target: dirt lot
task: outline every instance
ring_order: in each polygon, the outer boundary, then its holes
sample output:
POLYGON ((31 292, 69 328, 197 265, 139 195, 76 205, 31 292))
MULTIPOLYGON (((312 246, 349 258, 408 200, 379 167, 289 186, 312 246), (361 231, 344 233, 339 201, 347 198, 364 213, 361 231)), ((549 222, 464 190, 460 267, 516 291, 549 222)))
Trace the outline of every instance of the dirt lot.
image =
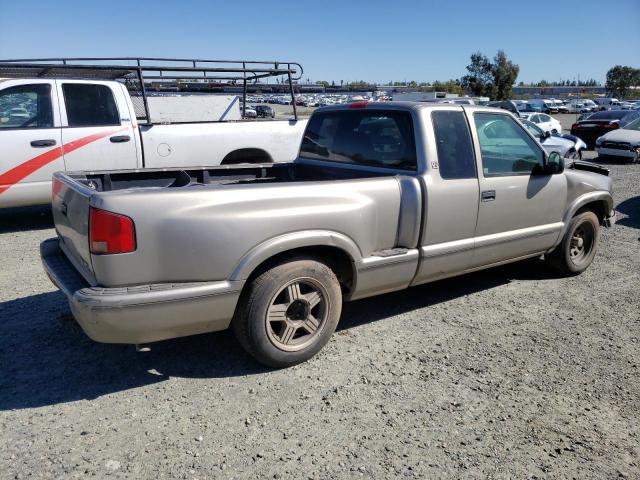
POLYGON ((245 354, 227 332, 163 342, 146 353, 136 353, 133 347, 96 344, 88 339, 70 317, 66 302, 45 277, 38 260, 38 243, 54 235, 49 214, 44 209, 21 209, 0 215, 0 478, 73 478, 86 476, 120 478, 534 478, 640 478, 640 166, 612 165, 619 224, 605 233, 593 266, 579 278, 552 277, 539 261, 528 261, 346 305, 337 334, 319 356, 305 364, 282 371, 266 371, 245 354))

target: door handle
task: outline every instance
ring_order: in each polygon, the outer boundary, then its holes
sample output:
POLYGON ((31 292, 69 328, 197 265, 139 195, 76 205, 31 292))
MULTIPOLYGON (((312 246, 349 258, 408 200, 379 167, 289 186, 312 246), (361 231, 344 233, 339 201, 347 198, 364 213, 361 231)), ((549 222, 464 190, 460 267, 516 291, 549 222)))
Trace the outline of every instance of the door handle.
POLYGON ((496 198, 496 194, 495 190, 489 190, 485 191, 481 191, 481 201, 486 202, 490 201, 494 201, 496 198))
POLYGON ((110 141, 113 143, 122 143, 130 141, 130 136, 126 135, 122 135, 120 136, 116 136, 110 137, 110 141))
POLYGON ((30 142, 30 145, 35 148, 40 148, 44 147, 55 146, 56 145, 56 141, 52 139, 46 139, 44 140, 35 140, 30 142))

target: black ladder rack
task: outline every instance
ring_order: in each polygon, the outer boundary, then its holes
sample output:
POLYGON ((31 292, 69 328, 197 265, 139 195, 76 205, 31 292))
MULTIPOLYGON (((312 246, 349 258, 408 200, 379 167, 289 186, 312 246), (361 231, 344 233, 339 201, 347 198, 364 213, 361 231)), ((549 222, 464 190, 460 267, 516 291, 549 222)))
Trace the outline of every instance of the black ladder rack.
POLYGON ((300 63, 294 62, 244 60, 220 60, 132 57, 97 57, 95 58, 57 58, 0 60, 0 78, 69 78, 115 80, 124 82, 129 90, 137 93, 142 100, 142 111, 137 117, 150 123, 150 118, 145 80, 173 80, 226 81, 234 85, 241 81, 243 86, 243 117, 246 106, 247 84, 264 78, 286 76, 291 94, 294 117, 297 121, 297 113, 293 81, 301 79, 304 71, 300 63))

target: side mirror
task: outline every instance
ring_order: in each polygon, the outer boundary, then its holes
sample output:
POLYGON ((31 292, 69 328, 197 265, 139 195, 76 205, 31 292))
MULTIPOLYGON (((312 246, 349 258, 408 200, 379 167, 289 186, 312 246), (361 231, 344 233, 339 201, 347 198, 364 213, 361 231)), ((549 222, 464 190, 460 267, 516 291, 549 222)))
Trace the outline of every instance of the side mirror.
MULTIPOLYGON (((550 138, 551 134, 552 133, 548 131, 544 131, 544 138, 550 138)), ((556 151, 555 153, 557 153, 556 151)))
POLYGON ((559 153, 554 151, 548 155, 547 160, 545 167, 545 173, 550 175, 563 173, 564 169, 564 159, 559 153))

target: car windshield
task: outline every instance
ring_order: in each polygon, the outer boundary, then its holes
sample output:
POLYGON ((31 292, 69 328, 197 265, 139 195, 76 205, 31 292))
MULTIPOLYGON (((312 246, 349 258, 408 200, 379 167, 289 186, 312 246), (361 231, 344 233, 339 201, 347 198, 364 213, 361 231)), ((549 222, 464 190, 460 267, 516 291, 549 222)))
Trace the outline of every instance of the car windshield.
POLYGON ((624 127, 624 129, 639 131, 640 131, 640 118, 637 119, 631 122, 624 127))

